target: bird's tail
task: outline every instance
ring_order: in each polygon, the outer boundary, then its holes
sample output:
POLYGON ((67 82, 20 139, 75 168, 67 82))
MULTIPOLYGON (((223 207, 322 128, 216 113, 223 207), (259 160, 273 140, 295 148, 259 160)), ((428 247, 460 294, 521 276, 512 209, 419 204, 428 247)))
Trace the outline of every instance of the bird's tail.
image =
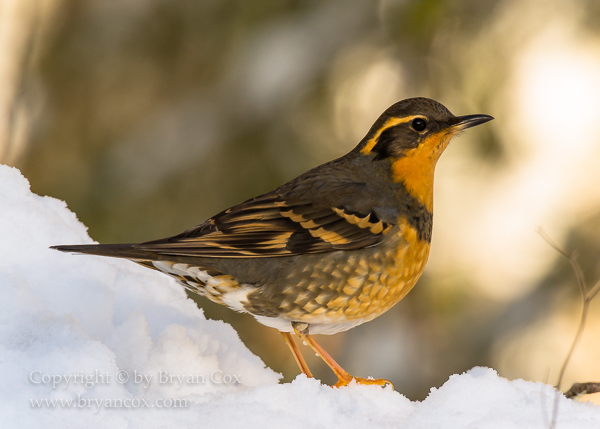
POLYGON ((137 248, 135 244, 94 244, 90 245, 65 245, 51 246, 50 248, 65 252, 88 254, 112 257, 129 259, 136 261, 149 261, 158 259, 158 255, 154 252, 150 252, 137 248))

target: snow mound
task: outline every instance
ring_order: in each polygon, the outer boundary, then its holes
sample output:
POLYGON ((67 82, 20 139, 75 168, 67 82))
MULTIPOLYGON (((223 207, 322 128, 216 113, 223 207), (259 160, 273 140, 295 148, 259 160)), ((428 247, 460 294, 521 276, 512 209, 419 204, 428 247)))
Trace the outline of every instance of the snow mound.
MULTIPOLYGON (((411 401, 389 388, 353 385, 342 389, 333 389, 300 375, 292 384, 278 385, 279 375, 269 369, 243 345, 232 328, 222 322, 208 320, 171 278, 125 261, 89 256, 74 256, 49 249, 50 245, 92 243, 84 227, 62 201, 30 193, 28 181, 14 168, 0 165, 0 283, 2 290, 0 308, 0 428, 77 427, 100 428, 209 427, 260 428, 282 426, 293 428, 330 427, 359 428, 372 427, 435 428, 547 427, 555 392, 550 386, 518 380, 512 382, 498 376, 493 370, 480 368, 453 377, 421 403, 411 401)), ((600 428, 600 407, 559 398, 558 428, 600 428)))

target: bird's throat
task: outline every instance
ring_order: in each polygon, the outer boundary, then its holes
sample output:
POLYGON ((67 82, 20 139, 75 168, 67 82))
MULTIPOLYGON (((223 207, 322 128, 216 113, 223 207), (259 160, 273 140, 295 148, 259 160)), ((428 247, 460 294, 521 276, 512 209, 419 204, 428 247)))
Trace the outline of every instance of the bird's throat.
POLYGON ((415 198, 425 206, 430 213, 433 213, 433 188, 435 167, 440 156, 447 146, 452 135, 444 133, 445 134, 434 134, 422 143, 417 148, 406 151, 403 155, 392 162, 392 178, 394 182, 403 183, 407 191, 415 198))
POLYGON ((392 165, 392 177, 394 182, 401 182, 409 193, 422 204, 426 207, 429 212, 433 213, 433 189, 435 162, 432 158, 422 151, 420 153, 416 153, 412 156, 404 156, 394 161, 392 165))

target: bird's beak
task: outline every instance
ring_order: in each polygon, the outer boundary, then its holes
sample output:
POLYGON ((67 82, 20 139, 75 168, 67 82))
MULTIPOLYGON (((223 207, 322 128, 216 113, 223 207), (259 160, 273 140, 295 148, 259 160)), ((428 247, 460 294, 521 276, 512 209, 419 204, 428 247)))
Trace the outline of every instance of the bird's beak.
POLYGON ((483 114, 477 114, 473 115, 467 115, 463 116, 455 117, 449 120, 449 128, 450 128, 458 132, 466 129, 472 127, 479 125, 494 119, 492 116, 483 114))

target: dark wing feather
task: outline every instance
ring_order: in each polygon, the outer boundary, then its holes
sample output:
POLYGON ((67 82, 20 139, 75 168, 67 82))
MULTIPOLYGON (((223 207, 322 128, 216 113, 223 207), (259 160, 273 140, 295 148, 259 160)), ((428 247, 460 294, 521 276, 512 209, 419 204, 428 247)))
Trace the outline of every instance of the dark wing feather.
POLYGON ((275 191, 247 201, 222 212, 200 225, 174 237, 135 245, 140 250, 169 255, 200 257, 230 257, 235 258, 287 256, 310 253, 319 253, 337 250, 353 250, 378 244, 392 227, 378 218, 374 212, 359 213, 343 207, 332 207, 321 202, 294 200, 293 195, 283 196, 275 191))

